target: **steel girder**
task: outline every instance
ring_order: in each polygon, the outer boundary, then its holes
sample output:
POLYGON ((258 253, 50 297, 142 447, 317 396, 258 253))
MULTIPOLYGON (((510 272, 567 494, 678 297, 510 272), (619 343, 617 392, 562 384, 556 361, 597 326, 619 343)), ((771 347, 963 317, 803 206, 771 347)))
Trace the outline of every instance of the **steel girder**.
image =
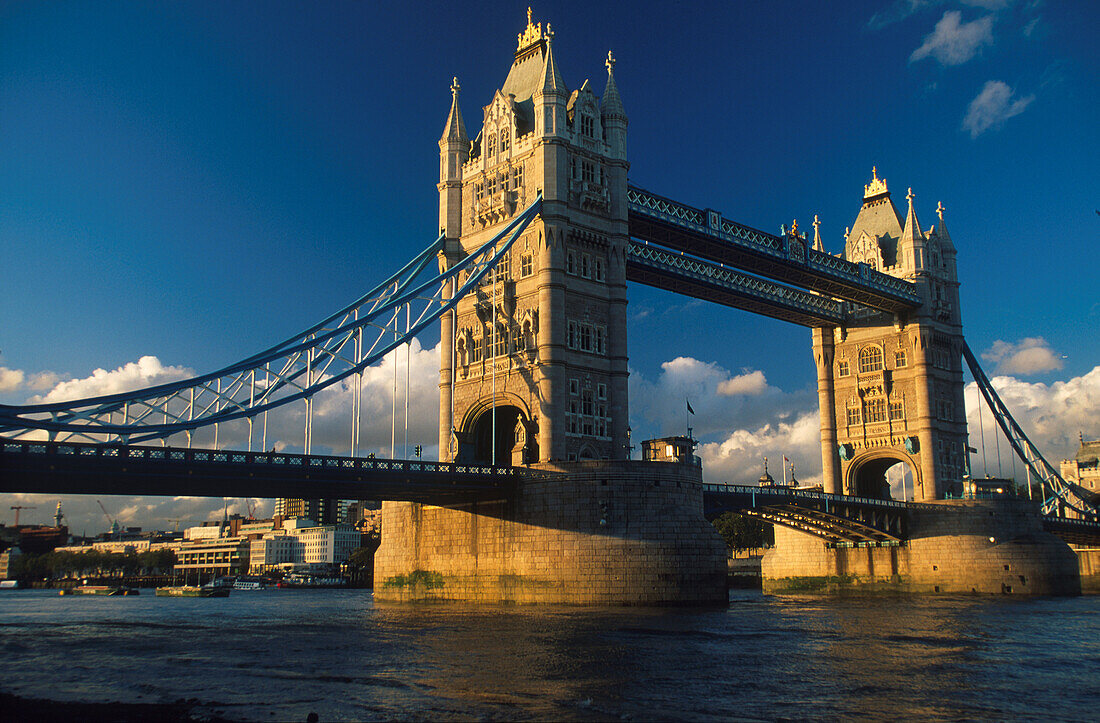
POLYGON ((442 235, 410 262, 357 301, 300 334, 224 369, 195 378, 130 392, 72 401, 22 406, 0 405, 0 438, 45 438, 51 441, 136 442, 159 439, 238 419, 252 419, 266 412, 313 395, 361 372, 420 333, 474 290, 541 210, 542 194, 490 240, 445 271, 425 271, 444 246, 442 235))
POLYGON ((627 247, 627 280, 633 281, 809 327, 834 326, 843 323, 846 315, 843 303, 830 298, 738 272, 723 265, 686 256, 655 246, 630 240, 627 247))
POLYGON ((816 250, 802 240, 793 247, 789 237, 777 236, 725 219, 717 211, 697 209, 630 185, 627 190, 630 233, 632 237, 657 244, 731 267, 788 283, 822 294, 893 313, 916 308, 922 301, 912 283, 877 271, 864 264, 856 264, 816 250))
POLYGON ((1076 545, 1093 547, 1100 546, 1100 522, 1060 517, 1046 516, 1043 521, 1043 526, 1045 530, 1057 536, 1067 543, 1076 545))
POLYGON ((834 543, 868 543, 899 542, 908 538, 908 506, 902 502, 824 493, 780 487, 760 487, 733 485, 704 484, 704 506, 711 515, 717 511, 734 510, 813 535, 834 543))
POLYGON ((977 386, 1016 455, 1051 494, 1043 501, 1042 510, 1045 515, 1058 516, 1068 508, 1080 514, 1083 518, 1094 521, 1099 519, 1095 494, 1063 479, 1056 468, 1046 460, 1021 429, 981 368, 965 341, 962 347, 962 353, 975 380, 977 386))

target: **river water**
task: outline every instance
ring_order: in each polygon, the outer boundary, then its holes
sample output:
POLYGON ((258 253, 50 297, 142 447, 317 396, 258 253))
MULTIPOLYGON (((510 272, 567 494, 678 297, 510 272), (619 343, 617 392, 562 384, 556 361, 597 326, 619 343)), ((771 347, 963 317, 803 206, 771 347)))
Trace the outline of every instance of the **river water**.
POLYGON ((156 598, 149 589, 137 597, 60 596, 50 591, 0 591, 0 692, 36 699, 157 703, 197 698, 193 713, 237 720, 302 720, 315 711, 321 721, 379 719, 577 719, 581 720, 874 719, 996 720, 1029 719, 1095 720, 1100 693, 1100 597, 1015 599, 978 597, 847 598, 769 597, 755 591, 732 591, 729 609, 607 609, 374 604, 369 591, 277 590, 234 593, 227 599, 156 598))

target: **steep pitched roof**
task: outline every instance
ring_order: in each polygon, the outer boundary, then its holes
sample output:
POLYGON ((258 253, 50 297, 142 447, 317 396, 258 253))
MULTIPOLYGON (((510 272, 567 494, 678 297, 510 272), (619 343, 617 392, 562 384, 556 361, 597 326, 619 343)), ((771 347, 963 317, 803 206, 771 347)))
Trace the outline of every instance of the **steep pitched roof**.
POLYGON ((615 116, 625 118, 626 116, 625 112, 617 86, 614 79, 613 69, 616 61, 609 50, 606 64, 608 71, 608 78, 606 87, 603 95, 601 99, 601 114, 608 117, 615 116))
POLYGON ((938 216, 939 222, 934 231, 940 242, 942 250, 946 253, 955 253, 956 251, 952 240, 945 224, 944 217, 944 213, 945 209, 941 203, 938 203, 936 211, 938 216))
POLYGON ((913 201, 914 195, 910 187, 907 194, 908 206, 908 210, 905 224, 899 244, 904 244, 908 247, 912 247, 916 242, 917 238, 923 240, 923 235, 916 217, 913 201))
POLYGON ((559 93, 564 95, 568 92, 565 83, 561 76, 553 57, 552 44, 547 40, 544 59, 544 63, 539 81, 539 87, 543 93, 559 93))
POLYGON ((859 212, 849 232, 844 258, 850 259, 852 255, 852 245, 857 243, 864 233, 877 240, 880 247, 884 249, 884 255, 893 255, 898 240, 902 234, 902 222, 897 210, 892 201, 884 179, 877 179, 877 169, 873 169, 873 181, 865 187, 865 196, 859 212))
POLYGON ((458 98, 458 92, 460 88, 456 78, 454 78, 451 86, 452 94, 452 104, 441 139, 445 141, 453 141, 468 142, 468 138, 459 105, 458 98))

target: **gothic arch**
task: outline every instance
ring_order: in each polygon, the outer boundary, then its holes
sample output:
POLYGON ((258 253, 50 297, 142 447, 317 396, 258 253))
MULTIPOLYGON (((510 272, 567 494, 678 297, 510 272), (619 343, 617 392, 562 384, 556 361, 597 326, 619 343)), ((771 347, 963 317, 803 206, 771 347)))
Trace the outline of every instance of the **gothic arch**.
POLYGON ((912 486, 908 491, 909 496, 920 499, 920 495, 914 491, 924 485, 918 457, 893 447, 885 447, 866 451, 856 457, 847 465, 844 472, 843 487, 845 493, 862 497, 891 499, 889 485, 885 479, 886 471, 898 463, 906 465, 911 474, 912 486))

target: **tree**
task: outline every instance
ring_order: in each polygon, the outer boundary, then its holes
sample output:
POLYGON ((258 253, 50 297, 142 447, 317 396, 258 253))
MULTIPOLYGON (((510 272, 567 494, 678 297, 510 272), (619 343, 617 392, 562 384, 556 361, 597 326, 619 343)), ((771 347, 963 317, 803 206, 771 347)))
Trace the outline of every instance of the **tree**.
POLYGON ((725 540, 729 549, 735 552, 752 549, 758 549, 774 542, 774 529, 772 525, 752 517, 734 512, 725 512, 713 520, 712 523, 725 540))

